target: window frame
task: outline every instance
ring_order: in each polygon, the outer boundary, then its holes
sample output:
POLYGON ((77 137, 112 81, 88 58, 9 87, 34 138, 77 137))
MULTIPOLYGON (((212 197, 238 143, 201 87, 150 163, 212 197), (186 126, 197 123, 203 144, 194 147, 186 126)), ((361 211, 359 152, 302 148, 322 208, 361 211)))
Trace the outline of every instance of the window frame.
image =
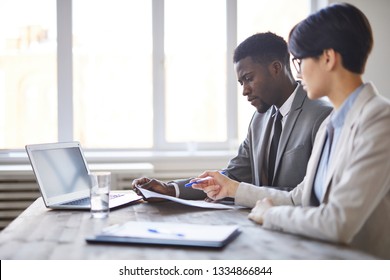
MULTIPOLYGON (((72 44, 72 0, 57 0, 57 43, 58 107, 58 142, 77 141, 74 137, 73 129, 74 125, 73 106, 73 67, 72 44)), ((153 108, 154 112, 153 125, 153 145, 151 149, 125 149, 131 151, 189 151, 195 147, 189 148, 189 143, 167 143, 165 135, 165 106, 161 105, 165 103, 164 65, 160 62, 164 60, 164 0, 152 0, 153 62, 153 108)), ((217 151, 235 150, 237 146, 243 139, 238 139, 239 135, 238 126, 238 108, 237 104, 238 96, 238 88, 231 56, 237 44, 237 0, 226 0, 226 42, 227 46, 226 61, 226 83, 227 95, 226 104, 227 140, 223 142, 204 142, 195 144, 196 151, 208 151, 212 150, 217 151)), ((311 12, 325 5, 327 1, 323 0, 309 0, 311 12)), ((116 149, 91 149, 85 148, 91 151, 111 151, 116 149)), ((11 150, 4 150, 1 152, 8 152, 11 150)))
MULTIPOLYGON (((58 61, 58 141, 74 141, 73 136, 73 92, 72 37, 72 0, 57 0, 57 11, 58 47, 57 51, 58 61)), ((153 124, 153 148, 144 150, 164 151, 171 150, 188 150, 189 143, 170 143, 166 141, 165 133, 166 129, 165 116, 165 106, 160 105, 165 103, 165 98, 164 65, 160 62, 164 60, 164 0, 152 0, 153 61, 153 109, 154 113, 153 124)), ((227 63, 226 75, 227 77, 227 86, 226 119, 228 124, 227 129, 226 141, 222 142, 208 142, 196 143, 196 150, 224 150, 229 148, 232 144, 237 142, 238 134, 237 84, 232 63, 227 63)), ((231 56, 237 43, 237 0, 226 0, 227 26, 226 30, 227 36, 227 54, 226 61, 231 61, 231 56)), ((127 150, 140 150, 130 148, 127 150)))

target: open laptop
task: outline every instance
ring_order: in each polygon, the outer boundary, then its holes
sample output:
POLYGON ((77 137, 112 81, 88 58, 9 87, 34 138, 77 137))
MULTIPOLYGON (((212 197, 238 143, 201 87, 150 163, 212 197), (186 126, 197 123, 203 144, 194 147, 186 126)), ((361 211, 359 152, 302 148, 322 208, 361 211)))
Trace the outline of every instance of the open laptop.
MULTIPOLYGON (((54 143, 26 145, 26 150, 40 190, 42 197, 47 208, 56 209, 90 209, 90 195, 89 170, 86 160, 83 154, 81 146, 79 142, 62 142, 60 143, 54 143)), ((142 199, 134 191, 111 191, 110 196, 109 207, 113 208, 142 199)))

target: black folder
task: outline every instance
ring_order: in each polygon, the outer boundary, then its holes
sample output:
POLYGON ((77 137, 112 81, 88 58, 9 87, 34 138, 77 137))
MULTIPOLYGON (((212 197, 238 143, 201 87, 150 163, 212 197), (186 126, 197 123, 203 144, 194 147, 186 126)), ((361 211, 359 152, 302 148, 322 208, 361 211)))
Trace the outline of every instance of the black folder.
POLYGON ((86 240, 89 243, 115 243, 133 245, 131 244, 154 245, 186 246, 197 247, 221 248, 237 237, 240 233, 238 226, 230 225, 209 225, 197 224, 175 223, 153 222, 132 222, 111 226, 104 229, 97 235, 87 237, 86 240))

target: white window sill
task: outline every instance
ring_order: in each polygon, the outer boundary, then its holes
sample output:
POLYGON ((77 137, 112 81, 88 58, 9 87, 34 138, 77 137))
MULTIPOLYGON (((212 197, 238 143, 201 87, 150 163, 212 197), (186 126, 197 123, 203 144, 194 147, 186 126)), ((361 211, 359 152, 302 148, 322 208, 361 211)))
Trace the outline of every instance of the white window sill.
MULTIPOLYGON (((237 151, 196 151, 192 152, 186 151, 98 151, 84 151, 85 156, 90 168, 94 167, 103 168, 105 164, 110 166, 110 168, 123 168, 128 170, 129 166, 123 167, 123 164, 136 164, 141 168, 147 167, 153 172, 147 172, 147 174, 153 177, 166 178, 185 178, 197 175, 205 170, 210 170, 221 169, 226 167, 230 159, 236 155, 237 151), (144 163, 144 167, 141 166, 144 163)), ((1 174, 14 174, 18 172, 25 173, 31 173, 31 167, 27 155, 24 151, 8 152, 0 154, 0 168, 1 174)))

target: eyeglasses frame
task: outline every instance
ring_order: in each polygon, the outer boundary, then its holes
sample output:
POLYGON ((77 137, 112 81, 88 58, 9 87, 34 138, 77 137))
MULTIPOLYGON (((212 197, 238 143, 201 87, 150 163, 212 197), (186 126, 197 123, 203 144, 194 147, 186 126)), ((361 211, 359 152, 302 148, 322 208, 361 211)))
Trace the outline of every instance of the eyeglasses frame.
POLYGON ((294 57, 293 59, 292 57, 292 62, 298 74, 302 73, 301 72, 301 66, 302 60, 303 59, 299 58, 294 57))

